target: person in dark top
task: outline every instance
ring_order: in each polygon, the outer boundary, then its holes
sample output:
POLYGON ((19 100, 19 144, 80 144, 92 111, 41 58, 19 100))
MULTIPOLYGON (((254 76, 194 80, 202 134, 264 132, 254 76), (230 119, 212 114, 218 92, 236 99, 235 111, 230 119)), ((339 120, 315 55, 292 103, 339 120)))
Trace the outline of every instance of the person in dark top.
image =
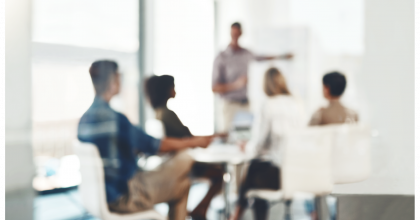
POLYGON ((190 184, 188 175, 193 163, 192 158, 183 150, 192 147, 207 147, 211 141, 212 137, 166 138, 159 140, 147 135, 142 129, 132 125, 127 117, 111 108, 109 102, 113 96, 119 93, 120 83, 117 63, 113 61, 101 60, 93 63, 89 70, 96 95, 92 104, 80 119, 77 136, 80 141, 92 143, 97 147, 103 162, 107 203, 110 211, 120 213, 132 213, 154 208, 153 204, 167 202, 170 208, 168 216, 169 220, 185 220, 186 214, 186 206, 190 184), (160 152, 174 152, 174 156, 156 171, 141 171, 137 165, 137 158, 140 153, 152 155, 160 152))
POLYGON ((188 127, 184 126, 183 124, 175 113, 167 107, 167 101, 171 98, 175 98, 176 94, 174 87, 174 77, 167 75, 160 76, 153 76, 148 79, 146 83, 147 94, 149 98, 150 103, 155 111, 156 115, 156 119, 162 121, 165 131, 165 135, 168 137, 176 137, 180 138, 193 136, 190 131, 188 127))
MULTIPOLYGON (((193 136, 188 127, 185 126, 174 112, 167 107, 167 103, 170 98, 175 98, 176 94, 175 90, 174 77, 167 75, 163 75, 161 76, 151 76, 146 82, 146 92, 150 102, 156 113, 156 118, 162 122, 164 126, 166 136, 174 138, 184 138, 193 137, 193 136)), ((209 190, 204 198, 190 214, 193 219, 206 219, 206 213, 212 199, 215 195, 221 191, 223 178, 223 167, 216 165, 211 165, 197 162, 193 165, 192 172, 192 177, 203 177, 210 178, 211 182, 211 185, 209 190)))

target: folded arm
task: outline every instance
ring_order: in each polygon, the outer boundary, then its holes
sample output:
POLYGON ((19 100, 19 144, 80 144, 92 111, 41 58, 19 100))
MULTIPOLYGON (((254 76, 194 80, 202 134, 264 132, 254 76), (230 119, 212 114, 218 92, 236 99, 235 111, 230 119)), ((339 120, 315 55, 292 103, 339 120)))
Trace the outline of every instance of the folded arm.
POLYGON ((214 93, 217 93, 222 94, 237 90, 242 88, 246 86, 247 82, 247 77, 248 76, 244 75, 235 80, 234 82, 230 83, 217 83, 213 85, 212 89, 214 93))

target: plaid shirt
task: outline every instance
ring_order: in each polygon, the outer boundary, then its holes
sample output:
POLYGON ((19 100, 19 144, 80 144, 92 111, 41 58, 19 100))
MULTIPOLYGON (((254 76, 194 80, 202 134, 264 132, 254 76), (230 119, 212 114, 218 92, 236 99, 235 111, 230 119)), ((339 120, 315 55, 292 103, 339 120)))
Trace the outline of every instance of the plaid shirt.
POLYGON ((100 155, 102 159, 104 168, 107 203, 115 202, 119 197, 128 192, 128 188, 127 184, 129 180, 135 172, 139 171, 137 164, 137 154, 142 153, 152 155, 158 152, 160 145, 160 141, 146 134, 143 130, 132 125, 129 121, 126 116, 111 109, 108 103, 101 98, 97 96, 91 106, 82 117, 78 126, 78 139, 83 142, 89 142, 95 144, 98 148, 100 155))

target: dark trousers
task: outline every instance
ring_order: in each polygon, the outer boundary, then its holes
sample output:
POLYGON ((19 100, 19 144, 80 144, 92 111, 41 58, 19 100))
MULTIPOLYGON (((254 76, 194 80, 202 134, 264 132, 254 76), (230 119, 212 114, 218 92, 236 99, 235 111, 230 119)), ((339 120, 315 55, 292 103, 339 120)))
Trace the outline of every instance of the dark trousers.
MULTIPOLYGON (((247 191, 254 189, 266 189, 277 190, 281 188, 280 179, 280 168, 270 162, 257 159, 251 161, 248 170, 246 177, 240 188, 238 204, 241 208, 247 208, 248 204, 246 196, 247 191)), ((268 216, 269 205, 268 201, 261 199, 255 199, 252 206, 254 213, 254 219, 259 220, 266 220, 268 216)))

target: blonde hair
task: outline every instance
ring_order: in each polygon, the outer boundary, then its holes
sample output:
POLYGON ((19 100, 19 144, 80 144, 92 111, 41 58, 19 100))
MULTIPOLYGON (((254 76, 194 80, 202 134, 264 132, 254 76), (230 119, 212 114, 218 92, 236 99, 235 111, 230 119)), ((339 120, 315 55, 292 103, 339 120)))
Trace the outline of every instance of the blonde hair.
POLYGON ((270 68, 265 72, 264 81, 264 90, 268 97, 269 96, 273 96, 281 94, 287 95, 291 95, 287 87, 286 81, 284 77, 281 73, 277 68, 270 68))

